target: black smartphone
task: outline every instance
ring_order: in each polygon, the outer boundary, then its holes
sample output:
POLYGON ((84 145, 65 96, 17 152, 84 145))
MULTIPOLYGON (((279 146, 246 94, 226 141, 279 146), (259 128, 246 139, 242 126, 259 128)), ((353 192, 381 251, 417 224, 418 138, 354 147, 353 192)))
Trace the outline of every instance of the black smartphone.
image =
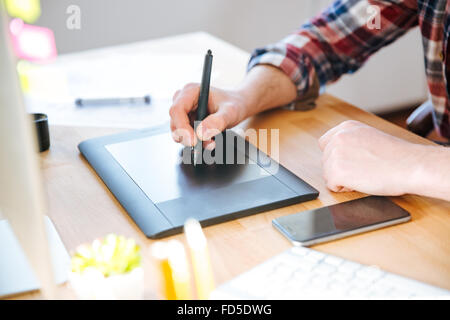
POLYGON ((284 235, 296 245, 307 246, 315 244, 338 239, 348 236, 373 230, 384 227, 409 221, 411 217, 407 211, 397 205, 387 198, 378 196, 370 196, 368 197, 354 200, 330 206, 302 212, 278 218, 272 221, 273 225, 284 235))

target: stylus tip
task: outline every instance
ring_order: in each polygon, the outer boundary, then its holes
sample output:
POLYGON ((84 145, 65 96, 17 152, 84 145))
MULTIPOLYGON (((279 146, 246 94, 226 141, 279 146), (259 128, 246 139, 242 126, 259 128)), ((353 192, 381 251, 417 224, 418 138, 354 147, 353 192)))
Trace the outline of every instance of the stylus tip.
POLYGON ((194 166, 196 166, 197 160, 195 149, 194 147, 191 147, 191 161, 194 166))
POLYGON ((197 164, 197 154, 194 150, 193 157, 193 165, 196 166, 197 164))

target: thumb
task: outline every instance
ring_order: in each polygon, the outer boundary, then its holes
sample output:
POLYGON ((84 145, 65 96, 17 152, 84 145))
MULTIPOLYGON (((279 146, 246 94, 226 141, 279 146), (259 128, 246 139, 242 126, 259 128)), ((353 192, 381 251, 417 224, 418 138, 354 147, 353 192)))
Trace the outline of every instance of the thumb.
POLYGON ((196 133, 199 138, 203 141, 208 141, 216 135, 226 129, 227 125, 224 114, 219 112, 210 115, 201 122, 197 128, 196 133))

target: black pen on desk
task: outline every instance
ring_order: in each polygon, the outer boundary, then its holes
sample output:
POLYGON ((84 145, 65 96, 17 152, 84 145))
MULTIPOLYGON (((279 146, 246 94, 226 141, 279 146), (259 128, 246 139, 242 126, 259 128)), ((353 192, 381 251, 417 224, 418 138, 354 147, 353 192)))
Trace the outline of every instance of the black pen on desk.
POLYGON ((151 100, 150 95, 146 95, 142 97, 135 97, 113 98, 107 98, 87 99, 83 99, 79 98, 75 100, 75 105, 78 107, 101 106, 105 106, 128 105, 135 105, 150 104, 151 100))
MULTIPOLYGON (((204 60, 203 70, 199 96, 198 103, 196 119, 194 122, 194 134, 196 134, 196 131, 199 124, 202 121, 207 117, 208 113, 208 106, 210 83, 212 67, 212 61, 213 57, 211 51, 212 50, 208 50, 204 60)), ((203 153, 203 144, 201 140, 197 138, 197 142, 195 146, 191 148, 192 162, 195 167, 198 163, 199 159, 203 153)))

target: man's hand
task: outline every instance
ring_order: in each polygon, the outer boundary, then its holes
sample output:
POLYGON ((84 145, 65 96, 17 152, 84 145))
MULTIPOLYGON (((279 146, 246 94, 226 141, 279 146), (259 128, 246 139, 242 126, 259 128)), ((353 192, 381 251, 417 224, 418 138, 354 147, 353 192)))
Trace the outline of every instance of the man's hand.
POLYGON ((210 115, 197 127, 196 136, 194 134, 192 125, 195 119, 199 93, 199 84, 188 84, 183 89, 176 92, 173 98, 173 104, 170 110, 172 135, 174 140, 188 146, 196 145, 197 137, 204 141, 204 147, 212 149, 216 146, 211 138, 225 129, 233 127, 246 118, 263 111, 292 102, 296 96, 296 87, 289 77, 282 71, 272 66, 260 65, 250 70, 241 84, 233 90, 223 90, 211 87, 209 94, 208 110, 210 115))
POLYGON ((413 144, 382 132, 374 128, 357 121, 346 121, 326 132, 319 140, 319 145, 323 152, 322 162, 323 166, 323 174, 329 189, 336 192, 354 190, 375 195, 399 195, 407 193, 416 193, 416 185, 420 183, 419 178, 428 147, 421 145, 413 144))
POLYGON ((195 146, 198 137, 203 141, 204 147, 210 149, 214 149, 215 143, 212 139, 214 136, 226 129, 234 126, 244 119, 243 110, 245 110, 243 97, 238 92, 232 91, 227 91, 211 87, 210 89, 208 107, 209 116, 205 118, 197 128, 195 136, 192 125, 195 119, 199 92, 199 84, 192 83, 185 86, 183 89, 176 92, 173 98, 173 104, 170 110, 172 136, 174 140, 187 146, 195 146))

